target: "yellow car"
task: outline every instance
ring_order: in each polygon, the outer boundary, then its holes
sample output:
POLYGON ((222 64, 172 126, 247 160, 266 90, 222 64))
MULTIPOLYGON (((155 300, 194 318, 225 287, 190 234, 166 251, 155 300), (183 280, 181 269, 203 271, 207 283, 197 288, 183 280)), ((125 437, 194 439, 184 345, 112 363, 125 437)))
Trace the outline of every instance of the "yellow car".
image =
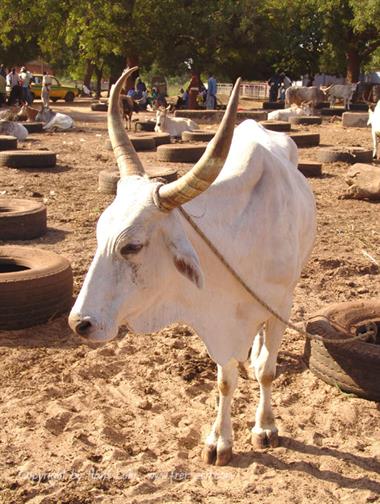
MULTIPOLYGON (((72 102, 79 94, 79 88, 72 86, 68 86, 62 85, 56 77, 51 76, 52 84, 50 88, 50 94, 49 98, 54 102, 60 99, 62 99, 68 102, 72 102)), ((30 88, 33 99, 39 99, 41 95, 42 83, 43 74, 33 74, 33 81, 30 88)))

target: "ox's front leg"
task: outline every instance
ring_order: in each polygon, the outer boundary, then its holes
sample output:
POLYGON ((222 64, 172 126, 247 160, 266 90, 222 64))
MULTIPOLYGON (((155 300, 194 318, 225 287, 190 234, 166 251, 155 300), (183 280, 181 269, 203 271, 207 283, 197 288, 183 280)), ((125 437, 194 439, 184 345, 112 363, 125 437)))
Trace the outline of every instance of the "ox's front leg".
POLYGON ((252 365, 255 371, 255 374, 260 386, 260 393, 259 404, 256 411, 256 415, 255 424, 252 430, 252 442, 256 447, 261 448, 268 446, 278 446, 278 432, 272 410, 271 399, 271 393, 272 383, 275 377, 277 357, 282 338, 285 328, 284 324, 273 318, 268 321, 263 335, 262 333, 255 337, 261 339, 261 344, 258 353, 252 352, 252 365))
POLYGON ((378 136, 375 130, 372 125, 372 131, 373 149, 373 159, 379 159, 378 150, 378 136))
POLYGON ((238 373, 237 360, 232 359, 223 367, 218 365, 218 381, 219 399, 217 416, 211 431, 207 438, 205 447, 203 453, 203 458, 206 463, 210 464, 214 463, 219 466, 226 465, 230 460, 232 455, 233 436, 231 418, 231 405, 233 394, 237 385, 238 373))

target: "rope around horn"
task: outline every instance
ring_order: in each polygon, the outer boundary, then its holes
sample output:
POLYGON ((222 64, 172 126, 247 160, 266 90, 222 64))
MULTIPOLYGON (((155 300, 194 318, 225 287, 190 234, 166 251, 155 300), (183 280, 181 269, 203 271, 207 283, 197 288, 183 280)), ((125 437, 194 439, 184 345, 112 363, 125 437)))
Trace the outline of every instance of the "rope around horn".
POLYGON ((298 327, 288 320, 286 320, 274 310, 254 292, 228 262, 214 245, 197 225, 186 211, 181 207, 177 208, 183 216, 197 233, 203 240, 226 268, 252 297, 270 313, 281 322, 289 328, 294 330, 306 338, 327 343, 332 343, 343 344, 358 340, 363 340, 369 336, 376 335, 375 330, 373 329, 363 334, 352 336, 351 334, 347 333, 345 329, 335 322, 330 321, 328 318, 320 315, 316 316, 317 317, 325 318, 332 326, 338 329, 342 333, 349 337, 343 340, 335 338, 328 338, 315 334, 310 333, 305 330, 298 327))

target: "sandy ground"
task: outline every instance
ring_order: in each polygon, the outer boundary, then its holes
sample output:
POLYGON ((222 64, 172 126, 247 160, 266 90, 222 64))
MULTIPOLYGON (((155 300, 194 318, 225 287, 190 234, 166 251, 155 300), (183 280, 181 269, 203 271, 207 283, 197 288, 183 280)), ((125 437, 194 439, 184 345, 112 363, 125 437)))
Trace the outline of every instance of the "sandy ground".
MULTIPOLYGON (((377 501, 380 493, 380 457, 379 404, 345 394, 317 379, 305 366, 302 359, 304 339, 292 330, 286 332, 278 358, 278 376, 273 385, 273 404, 282 439, 280 448, 252 451, 249 434, 258 398, 258 385, 254 380, 241 377, 232 408, 235 440, 233 461, 228 467, 207 466, 199 460, 202 443, 215 414, 216 389, 215 368, 197 335, 185 326, 175 325, 151 335, 121 333, 117 339, 96 350, 85 346, 71 334, 64 315, 42 326, 0 334, 0 419, 0 502, 5 503, 196 503, 364 503, 377 501)), ((88 101, 67 106, 57 103, 55 108, 72 114, 78 125, 74 132, 33 134, 20 148, 51 149, 58 153, 58 167, 48 171, 0 168, 1 195, 41 199, 48 207, 48 234, 24 245, 56 251, 71 260, 77 294, 95 249, 95 224, 100 214, 113 198, 97 191, 98 171, 114 166, 112 155, 104 147, 107 136, 105 114, 89 112, 88 101)), ((324 166, 324 177, 310 180, 318 205, 318 236, 312 257, 296 289, 292 320, 299 322, 330 302, 363 299, 379 295, 379 269, 362 250, 380 262, 379 205, 363 201, 338 200, 345 187, 344 175, 348 165, 338 163, 324 166)), ((371 146, 370 131, 366 129, 343 129, 338 120, 302 129, 321 132, 321 144, 371 146)), ((317 148, 301 149, 301 159, 315 159, 317 148)), ((155 165, 155 153, 144 153, 140 156, 146 165, 155 165)))

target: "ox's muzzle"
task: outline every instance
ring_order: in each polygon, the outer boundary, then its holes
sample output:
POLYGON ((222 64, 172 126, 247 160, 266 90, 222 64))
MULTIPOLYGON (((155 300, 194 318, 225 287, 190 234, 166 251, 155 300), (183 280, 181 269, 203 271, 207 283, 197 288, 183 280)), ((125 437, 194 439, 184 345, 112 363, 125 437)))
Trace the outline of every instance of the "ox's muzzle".
POLYGON ((91 332, 93 331, 95 326, 94 322, 91 318, 87 316, 83 317, 75 313, 71 312, 68 320, 70 328, 79 336, 84 338, 88 338, 91 336, 91 332))

